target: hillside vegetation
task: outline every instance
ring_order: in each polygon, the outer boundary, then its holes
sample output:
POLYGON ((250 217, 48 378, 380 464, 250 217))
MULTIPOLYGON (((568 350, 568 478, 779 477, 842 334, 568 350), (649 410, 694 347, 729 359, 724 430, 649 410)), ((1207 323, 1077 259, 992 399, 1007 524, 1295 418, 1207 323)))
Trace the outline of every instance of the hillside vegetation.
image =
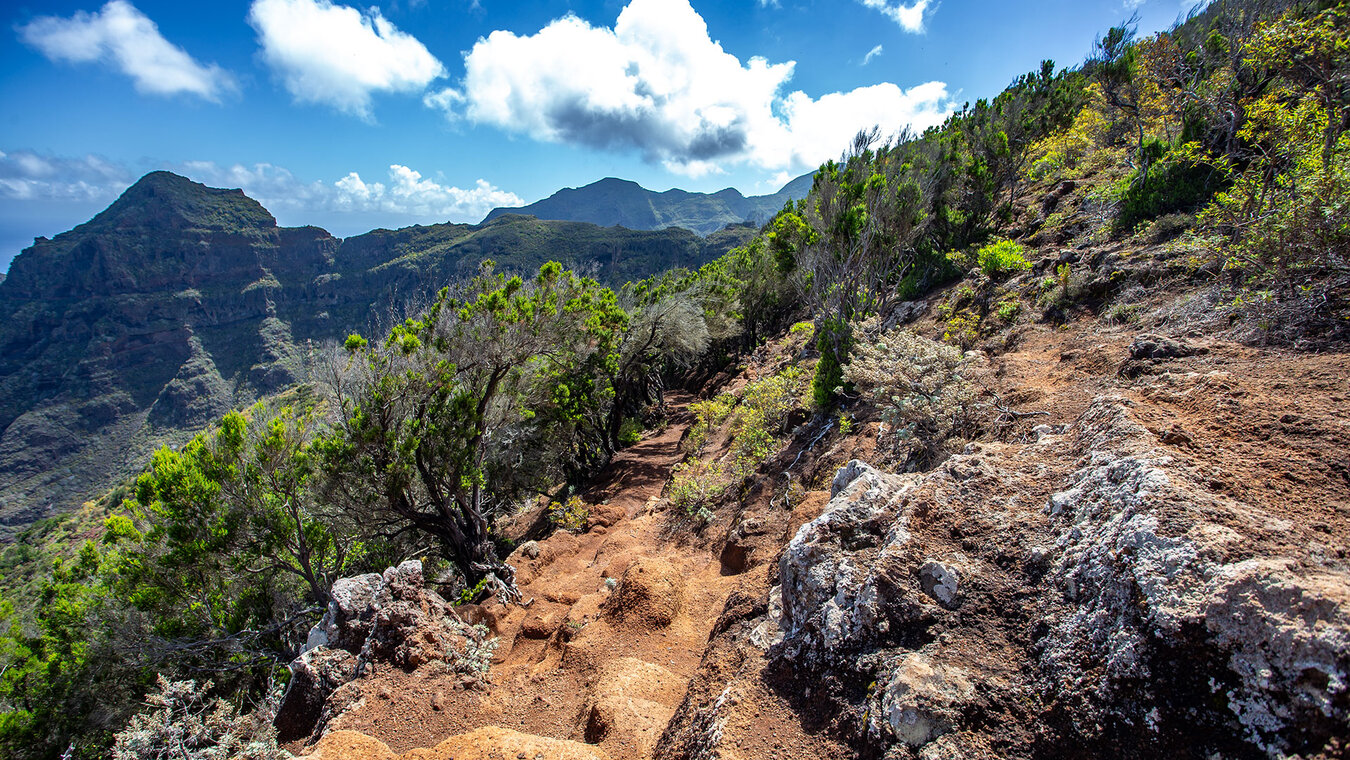
MULTIPOLYGON (((481 227, 416 228, 335 243, 316 231, 285 231, 208 207, 184 219, 191 229, 225 229, 254 256, 232 285, 256 276, 262 313, 299 336, 317 291, 283 300, 289 270, 263 265, 283 234, 304 237, 316 272, 336 261, 380 282, 384 270, 423 271, 445 286, 386 326, 336 318, 360 299, 336 295, 329 313, 345 340, 312 362, 293 391, 229 413, 234 398, 192 414, 218 421, 180 447, 160 449, 144 472, 88 512, 85 523, 38 526, 70 543, 4 562, 20 578, 0 648, 0 747, 13 758, 146 756, 176 741, 187 756, 284 757, 271 728, 340 758, 339 742, 411 758, 536 751, 575 757, 1138 757, 1336 757, 1346 751, 1350 638, 1343 361, 1350 273, 1350 21, 1343 3, 1217 0, 1170 31, 1139 40, 1129 24, 1106 31, 1081 67, 1045 64, 920 135, 863 129, 843 157, 819 167, 808 197, 785 206, 747 241, 717 258, 651 274, 616 268, 602 283, 543 229, 602 234, 508 215, 481 227), (510 721, 536 738, 485 727, 510 721), (1305 405, 1287 405, 1293 376, 1305 405), (201 727, 207 696, 222 699, 201 727), (624 458, 638 440, 649 459, 624 458)), ((75 232, 29 251, 0 290, 31 295, 8 322, 41 308, 29 268, 60 245, 99 263, 100 248, 75 232)), ((134 270, 171 282, 167 250, 134 270)), ((51 355, 21 382, 43 383, 66 358, 51 355)), ((215 383, 202 358, 178 384, 215 383)), ((13 386, 5 403, 57 391, 13 386)), ((198 353, 210 342, 189 329, 180 342, 198 353)), ((193 303, 208 304, 212 277, 202 276, 193 303)))
POLYGON ((376 231, 341 241, 316 228, 281 228, 263 207, 238 191, 211 189, 163 171, 147 175, 95 219, 52 240, 40 240, 16 259, 0 289, 0 532, 9 535, 38 519, 70 511, 140 469, 157 446, 182 443, 225 412, 310 379, 323 348, 354 330, 383 329, 426 304, 442 286, 474 277, 483 259, 494 258, 505 271, 530 274, 552 259, 614 286, 675 266, 698 266, 748 239, 754 230, 736 226, 702 238, 682 229, 645 232, 515 216, 483 225, 445 224, 376 231))

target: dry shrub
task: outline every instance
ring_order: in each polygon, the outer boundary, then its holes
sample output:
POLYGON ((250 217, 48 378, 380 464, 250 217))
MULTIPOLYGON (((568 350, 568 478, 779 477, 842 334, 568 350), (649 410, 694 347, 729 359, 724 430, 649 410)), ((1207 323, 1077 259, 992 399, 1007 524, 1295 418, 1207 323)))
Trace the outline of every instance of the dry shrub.
POLYGON ((278 748, 271 720, 273 711, 265 707, 245 716, 239 715, 233 706, 221 699, 209 700, 210 681, 199 684, 191 680, 171 681, 160 674, 156 690, 147 695, 146 703, 150 710, 134 716, 125 729, 116 735, 112 756, 116 760, 272 760, 291 757, 278 748))
MULTIPOLYGON (((977 431, 981 408, 976 399, 976 391, 969 379, 971 360, 957 347, 927 339, 905 329, 896 329, 876 335, 875 340, 862 339, 855 347, 853 359, 845 369, 845 378, 879 410, 884 425, 878 444, 910 469, 925 467, 957 443, 968 439, 977 431)), ((858 332, 868 334, 868 325, 864 325, 858 332)))

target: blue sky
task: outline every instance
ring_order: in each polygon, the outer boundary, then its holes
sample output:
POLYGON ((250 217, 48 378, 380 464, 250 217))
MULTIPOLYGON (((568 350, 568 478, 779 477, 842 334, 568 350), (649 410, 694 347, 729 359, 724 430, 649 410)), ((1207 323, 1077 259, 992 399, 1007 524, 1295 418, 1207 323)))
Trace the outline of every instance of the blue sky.
POLYGON ((0 49, 0 269, 37 235, 54 235, 86 220, 146 171, 165 167, 214 186, 242 187, 288 225, 317 224, 340 236, 415 223, 479 220, 492 206, 524 203, 610 175, 633 179, 650 188, 713 191, 732 185, 747 194, 764 194, 839 153, 853 131, 879 121, 885 130, 934 124, 962 102, 991 96, 1046 57, 1071 66, 1088 54, 1096 34, 1138 11, 1141 34, 1168 27, 1189 4, 1178 0, 831 0, 611 0, 599 1, 400 0, 352 7, 335 0, 247 0, 191 3, 137 0, 19 3, 1 8, 0 49))

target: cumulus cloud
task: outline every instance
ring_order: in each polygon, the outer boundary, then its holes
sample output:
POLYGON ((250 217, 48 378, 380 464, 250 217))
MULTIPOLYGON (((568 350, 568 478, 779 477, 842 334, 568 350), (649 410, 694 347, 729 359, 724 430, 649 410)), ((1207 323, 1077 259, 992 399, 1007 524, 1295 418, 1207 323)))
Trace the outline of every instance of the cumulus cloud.
POLYGON ((0 151, 0 198, 23 201, 98 202, 111 201, 126 188, 135 177, 126 168, 93 155, 76 158, 47 157, 26 149, 8 153, 0 151))
POLYGON ((76 158, 48 156, 27 150, 0 152, 0 199, 19 202, 110 203, 148 169, 167 169, 212 187, 240 188, 276 215, 298 223, 313 223, 313 217, 357 212, 387 218, 389 224, 452 221, 477 221, 493 208, 525 205, 523 199, 480 178, 466 189, 438 182, 404 165, 390 165, 386 182, 366 182, 354 171, 333 182, 302 180, 285 168, 268 163, 220 165, 209 161, 156 164, 133 168, 92 155, 76 158))
POLYGON ((477 221, 497 206, 524 206, 524 201, 513 193, 502 190, 482 178, 467 190, 439 183, 406 166, 394 164, 389 167, 387 182, 364 181, 358 172, 351 172, 334 182, 302 181, 284 168, 269 164, 219 166, 212 162, 189 162, 173 168, 209 186, 237 187, 275 213, 296 217, 309 213, 370 213, 432 221, 477 221))
POLYGON ((38 17, 18 30, 21 39, 51 60, 78 63, 101 62, 112 65, 131 78, 138 92, 158 95, 191 94, 217 103, 224 93, 237 89, 233 77, 215 64, 203 65, 163 37, 154 22, 125 0, 112 0, 96 13, 79 12, 68 18, 49 16, 38 17))
POLYGON ((932 82, 907 90, 886 84, 813 98, 801 92, 782 94, 795 69, 795 62, 772 63, 758 56, 743 62, 712 39, 703 18, 684 0, 634 0, 621 12, 613 28, 596 27, 569 13, 529 37, 498 30, 479 40, 465 56, 466 75, 460 87, 443 89, 424 98, 427 105, 444 109, 452 119, 464 117, 543 140, 606 149, 633 149, 675 171, 695 176, 720 171, 728 164, 747 163, 773 170, 807 167, 839 154, 859 128, 876 124, 897 129, 908 124, 919 130, 940 122, 951 109, 944 84, 932 82))
POLYGON ((882 54, 883 50, 883 46, 879 44, 875 46, 865 55, 861 65, 865 66, 874 58, 882 54))
POLYGON ((257 32, 262 56, 297 101, 322 104, 370 120, 372 94, 382 92, 420 93, 428 84, 445 73, 443 65, 417 39, 394 26, 374 7, 364 14, 354 8, 335 4, 327 0, 254 0, 247 19, 257 32))
POLYGON ((920 33, 924 31, 924 26, 926 16, 934 7, 931 0, 917 0, 908 5, 901 2, 891 2, 891 0, 857 0, 867 7, 879 11, 896 23, 907 32, 920 33))
POLYGON ((336 194, 334 200, 338 208, 343 210, 378 211, 417 216, 477 220, 497 206, 510 207, 525 205, 523 199, 513 193, 501 190, 480 177, 472 188, 466 189, 440 184, 403 165, 394 164, 389 167, 389 183, 366 182, 354 171, 334 183, 336 194))

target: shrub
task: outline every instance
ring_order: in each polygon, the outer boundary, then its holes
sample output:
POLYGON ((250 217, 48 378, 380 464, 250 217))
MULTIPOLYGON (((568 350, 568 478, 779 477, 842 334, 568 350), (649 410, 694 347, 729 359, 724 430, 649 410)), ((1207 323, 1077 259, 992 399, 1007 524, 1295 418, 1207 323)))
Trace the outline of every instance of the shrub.
POLYGON ((732 428, 733 438, 731 453, 733 474, 739 477, 751 474, 778 447, 778 437, 790 413, 802 405, 805 374, 799 366, 791 366, 776 375, 748 384, 742 394, 741 404, 736 410, 732 428))
POLYGON ((553 502, 548 505, 548 520, 559 529, 575 533, 585 530, 589 514, 589 506, 578 496, 572 496, 564 503, 553 502))
POLYGON ((1166 214, 1194 209, 1214 194, 1219 176, 1213 165, 1200 158, 1198 147, 1193 143, 1176 146, 1168 146, 1158 141, 1151 141, 1144 146, 1144 157, 1149 165, 1147 170, 1139 169, 1132 173, 1126 182, 1116 227, 1121 230, 1130 230, 1140 224, 1166 214))
POLYGON ((683 510, 687 514, 708 523, 713 517, 712 508, 724 493, 728 485, 721 465, 715 462, 707 462, 697 459, 675 465, 668 493, 671 505, 683 510))
POLYGON ((152 710, 134 716, 128 725, 116 735, 112 756, 116 760, 280 760, 291 756, 277 747, 275 730, 271 724, 271 709, 261 709, 247 716, 240 716, 233 706, 220 699, 209 700, 207 696, 212 685, 209 681, 199 685, 193 680, 170 681, 160 674, 157 689, 146 696, 146 703, 152 710))
POLYGON ((1008 323, 1015 321, 1021 310, 1021 302, 1015 298, 998 302, 995 308, 995 312, 999 318, 1008 323))
POLYGON ((993 278, 1030 269, 1030 263, 1024 258, 1024 247, 1014 241, 1003 239, 980 248, 977 254, 977 259, 980 269, 988 276, 993 278))
POLYGON ((979 314, 971 309, 962 309, 949 314, 944 325, 943 341, 965 349, 973 345, 979 338, 982 320, 979 314))
POLYGON ((618 442, 623 446, 631 446, 637 443, 642 439, 643 427, 640 421, 632 417, 627 417, 622 421, 618 437, 618 442))
POLYGON ((876 343, 859 343, 855 350, 854 359, 845 369, 845 377, 878 408, 885 427, 879 441, 902 461, 916 467, 926 465, 953 439, 959 439, 973 433, 978 412, 973 386, 966 377, 968 362, 958 348, 924 338, 908 330, 896 329, 881 335, 876 343))
POLYGON ((728 419, 738 400, 731 394, 723 393, 712 399, 692 403, 689 408, 695 416, 695 422, 691 426, 682 446, 685 453, 691 455, 699 455, 711 435, 728 419))
POLYGON ((812 394, 815 405, 821 409, 827 409, 833 404, 836 394, 843 389, 844 382, 842 364, 847 358, 851 343, 851 337, 846 325, 840 321, 827 318, 822 320, 817 332, 817 343, 821 353, 812 382, 812 394), (838 346, 839 341, 843 343, 842 347, 838 346))
POLYGON ((1155 220, 1148 228, 1147 235, 1149 241, 1155 244, 1161 244, 1174 240, 1195 227, 1196 219, 1193 215, 1181 213, 1174 213, 1162 216, 1155 220))
POLYGON ((456 644, 445 648, 445 659, 439 663, 447 673, 470 677, 468 683, 482 683, 481 677, 487 673, 491 664, 492 658, 500 643, 483 624, 467 624, 454 615, 450 615, 447 619, 452 641, 456 644))

